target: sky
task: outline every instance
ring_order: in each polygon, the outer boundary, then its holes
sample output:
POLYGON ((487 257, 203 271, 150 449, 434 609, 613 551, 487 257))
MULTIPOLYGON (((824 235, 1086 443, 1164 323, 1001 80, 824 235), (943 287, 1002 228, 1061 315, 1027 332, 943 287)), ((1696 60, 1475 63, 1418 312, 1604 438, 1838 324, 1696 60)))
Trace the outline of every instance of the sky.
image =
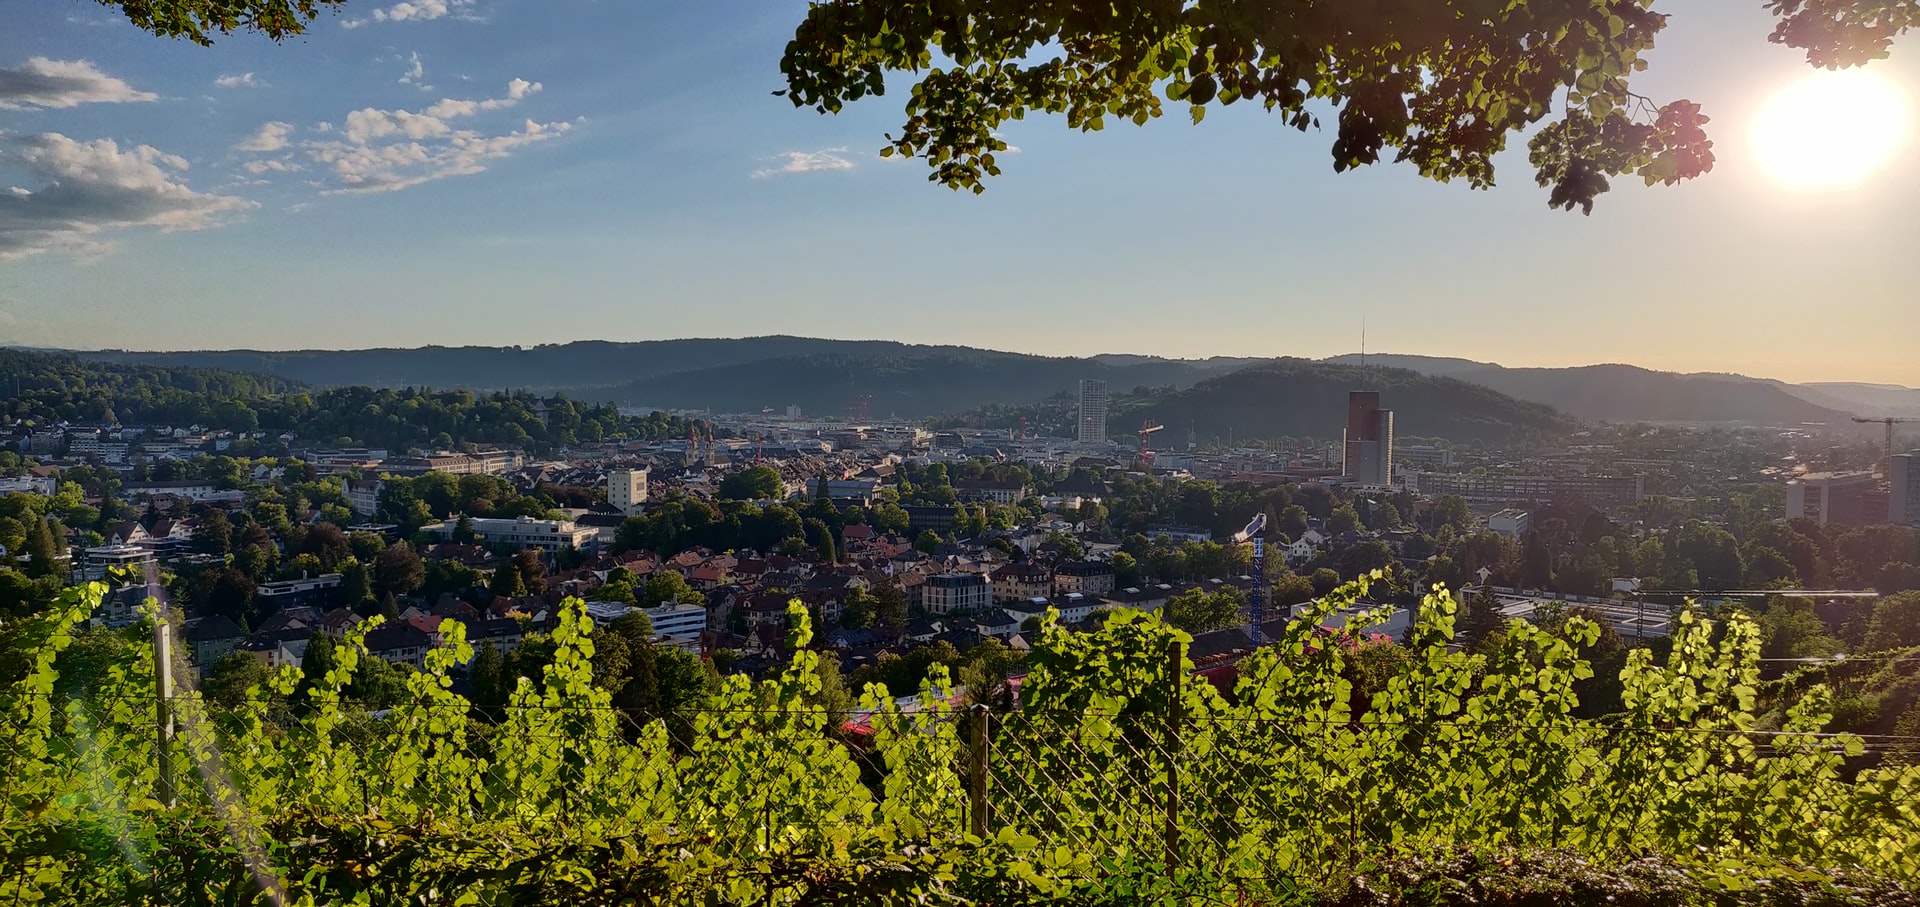
MULTIPOLYGON (((900 89, 826 117, 778 98, 780 53, 806 9, 799 0, 706 3, 639 0, 351 0, 284 44, 236 33, 208 48, 146 35, 91 0, 0 4, 0 342, 73 348, 286 350, 792 334, 963 344, 1052 355, 1331 356, 1366 348, 1546 367, 1620 361, 1658 369, 1919 385, 1920 151, 1908 140, 1888 166, 1855 187, 1785 187, 1762 173, 1750 134, 1763 101, 1810 75, 1799 53, 1767 43, 1771 22, 1758 0, 1658 4, 1673 15, 1634 90, 1704 104, 1719 161, 1709 176, 1671 188, 1617 180, 1590 217, 1549 209, 1518 141, 1497 161, 1499 186, 1486 191, 1424 181, 1406 164, 1334 174, 1330 132, 1296 133, 1249 104, 1215 109, 1196 127, 1177 106, 1149 125, 1083 133, 1042 115, 1009 125, 1002 174, 979 197, 927 182, 927 167, 875 154, 904 119, 900 89)), ((1870 70, 1920 100, 1920 35, 1870 70)))

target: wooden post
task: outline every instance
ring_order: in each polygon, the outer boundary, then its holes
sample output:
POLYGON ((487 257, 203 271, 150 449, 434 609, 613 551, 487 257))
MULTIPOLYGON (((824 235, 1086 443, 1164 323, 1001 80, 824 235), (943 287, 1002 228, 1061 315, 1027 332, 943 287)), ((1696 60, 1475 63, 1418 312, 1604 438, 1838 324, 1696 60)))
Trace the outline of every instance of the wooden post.
POLYGON ((169 808, 176 804, 173 770, 172 747, 175 728, 171 708, 171 699, 174 694, 171 626, 163 609, 156 617, 154 628, 154 659, 156 702, 156 740, 157 776, 154 798, 169 808))
POLYGON ((970 709, 973 719, 970 744, 969 789, 969 817, 971 834, 984 840, 988 835, 987 795, 988 769, 988 725, 991 715, 989 707, 984 704, 976 704, 970 709))
POLYGON ((1181 728, 1183 705, 1182 700, 1184 673, 1182 669, 1183 653, 1181 645, 1177 640, 1169 640, 1167 650, 1167 682, 1169 705, 1166 720, 1166 773, 1167 795, 1165 814, 1165 864, 1170 875, 1181 863, 1180 845, 1180 806, 1179 761, 1182 749, 1181 728))

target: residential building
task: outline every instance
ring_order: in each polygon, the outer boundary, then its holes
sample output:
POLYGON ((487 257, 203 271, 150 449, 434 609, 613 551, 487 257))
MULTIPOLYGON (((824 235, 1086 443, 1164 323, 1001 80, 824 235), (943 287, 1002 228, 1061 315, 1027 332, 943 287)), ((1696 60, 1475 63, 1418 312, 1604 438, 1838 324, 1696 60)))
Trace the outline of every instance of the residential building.
POLYGON ((1128 608, 1144 611, 1159 611, 1176 594, 1177 590, 1169 584, 1163 583, 1142 588, 1132 587, 1111 591, 1102 597, 1102 606, 1110 608, 1128 608))
POLYGON ((1891 458, 1890 471, 1889 523, 1920 528, 1920 451, 1897 455, 1891 458))
POLYGON ((851 479, 831 480, 827 482, 828 497, 836 503, 856 503, 864 506, 869 505, 878 493, 882 483, 878 478, 856 478, 851 479))
POLYGON ((632 515, 643 509, 648 497, 649 468, 611 470, 608 474, 606 495, 607 503, 625 514, 632 515))
MULTIPOLYGON (((480 518, 469 520, 477 543, 492 546, 503 545, 517 550, 533 548, 552 550, 586 547, 597 539, 598 530, 593 527, 581 526, 571 521, 546 520, 523 516, 514 519, 480 518)), ((423 530, 434 534, 443 540, 451 541, 458 525, 458 519, 424 526, 423 530)))
POLYGON ((1108 440, 1108 426, 1109 402, 1107 381, 1098 379, 1082 379, 1079 383, 1078 421, 1077 440, 1084 444, 1105 444, 1108 440))
POLYGON ((1053 590, 1056 595, 1076 593, 1092 597, 1102 596, 1114 590, 1115 574, 1111 564, 1094 561, 1078 561, 1060 564, 1053 572, 1053 590))
POLYGON ((326 602, 343 583, 343 574, 329 573, 314 577, 276 581, 262 584, 257 587, 255 597, 258 602, 283 608, 326 602))
POLYGON ((144 500, 160 495, 166 495, 181 499, 196 501, 214 496, 220 491, 213 483, 201 481, 176 481, 164 482, 128 483, 121 490, 128 499, 137 501, 144 500))
POLYGON ((708 615, 705 608, 697 605, 671 603, 644 610, 653 624, 655 634, 659 636, 686 637, 698 639, 708 628, 708 615))
POLYGON ((993 604, 993 589, 984 573, 950 573, 929 576, 922 592, 922 605, 927 612, 933 614, 975 613, 986 609, 993 604))
POLYGON ((404 664, 423 670, 425 655, 433 646, 432 637, 426 632, 406 622, 393 622, 381 625, 368 632, 364 639, 369 654, 393 664, 404 664))
POLYGON ((24 493, 50 497, 57 493, 57 479, 50 476, 25 475, 17 477, 0 478, 0 494, 13 493, 24 493))
POLYGON ((154 555, 151 550, 134 544, 115 544, 86 549, 83 553, 81 576, 83 581, 90 582, 105 581, 110 570, 119 569, 131 570, 135 576, 142 575, 146 567, 154 564, 154 555))
POLYGON ((1209 542, 1213 540, 1213 532, 1203 527, 1172 525, 1154 525, 1148 527, 1144 533, 1149 539, 1165 538, 1175 543, 1188 542, 1209 542))
POLYGON ((1871 471, 1837 473, 1809 473, 1790 481, 1787 486, 1785 515, 1789 519, 1804 518, 1813 520, 1820 525, 1866 525, 1880 522, 1889 511, 1888 505, 1882 501, 1877 479, 1871 471))
POLYGON ((952 483, 959 501, 968 503, 989 502, 1005 505, 1018 503, 1030 494, 1030 489, 1023 483, 1017 480, 997 481, 983 479, 969 480, 962 479, 952 483))
POLYGON ((358 518, 370 518, 377 512, 381 495, 384 489, 384 483, 376 478, 354 478, 350 477, 343 480, 343 493, 351 512, 358 518))
POLYGON ((188 621, 183 630, 182 635, 195 663, 203 672, 211 669, 214 663, 239 647, 246 639, 246 633, 230 619, 221 614, 188 621))
POLYGON ((1349 394, 1348 417, 1343 436, 1343 475, 1356 484, 1382 486, 1391 485, 1393 478, 1393 411, 1380 409, 1380 393, 1367 391, 1354 391, 1349 394))
POLYGON ((1044 598, 1052 594, 1052 571, 1043 566, 1029 563, 1020 563, 1007 566, 992 572, 992 584, 996 603, 1007 604, 1029 601, 1036 598, 1044 598))
POLYGON ((1488 517, 1488 529, 1497 534, 1517 540, 1531 528, 1531 512, 1521 509, 1508 508, 1502 510, 1488 517))

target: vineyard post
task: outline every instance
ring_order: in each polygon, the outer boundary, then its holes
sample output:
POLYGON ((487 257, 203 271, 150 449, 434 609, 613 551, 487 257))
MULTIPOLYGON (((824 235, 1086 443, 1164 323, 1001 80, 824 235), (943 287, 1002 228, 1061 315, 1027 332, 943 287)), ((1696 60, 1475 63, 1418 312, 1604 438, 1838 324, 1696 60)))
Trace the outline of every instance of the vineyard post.
POLYGON ((164 608, 156 614, 153 636, 154 653, 157 778, 155 788, 155 799, 169 808, 175 805, 172 751, 174 725, 171 709, 171 698, 174 694, 171 626, 164 608))
POLYGON ((1167 791, 1165 815, 1165 864, 1170 875, 1180 864, 1180 813, 1179 760, 1182 748, 1181 737, 1182 699, 1183 693, 1182 648, 1179 640, 1168 640, 1166 663, 1169 703, 1166 719, 1166 757, 1165 764, 1167 791))
POLYGON ((988 744, 988 724, 991 712, 987 704, 975 704, 971 709, 973 720, 970 733, 969 773, 969 817, 972 835, 982 839, 986 838, 988 833, 987 798, 988 744))

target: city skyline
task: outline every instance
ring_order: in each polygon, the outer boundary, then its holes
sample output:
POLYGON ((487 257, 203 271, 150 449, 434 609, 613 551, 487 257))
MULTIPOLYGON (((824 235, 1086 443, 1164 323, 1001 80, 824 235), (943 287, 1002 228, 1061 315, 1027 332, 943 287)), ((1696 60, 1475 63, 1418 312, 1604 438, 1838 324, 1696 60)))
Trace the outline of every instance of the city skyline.
MULTIPOLYGON (((785 334, 959 344, 1048 355, 1330 356, 1355 350, 1364 317, 1371 348, 1537 367, 1619 362, 1678 372, 1730 372, 1781 379, 1920 384, 1904 348, 1916 318, 1902 291, 1920 272, 1901 240, 1915 233, 1920 175, 1911 141, 1878 176, 1854 187, 1789 188, 1763 178, 1747 140, 1762 101, 1810 72, 1797 53, 1767 44, 1764 10, 1679 11, 1637 87, 1657 97, 1690 97, 1706 105, 1720 163, 1701 181, 1655 190, 1621 179, 1588 218, 1548 210, 1518 143, 1499 158, 1500 187, 1485 193, 1424 182, 1408 167, 1383 165, 1335 177, 1326 157, 1327 131, 1299 135, 1255 111, 1228 107, 1191 128, 1177 108, 1162 122, 1083 135, 1048 117, 1012 124, 1005 170, 978 199, 926 184, 924 164, 883 162, 874 153, 900 119, 901 90, 824 118, 775 98, 778 56, 805 4, 781 2, 751 12, 474 2, 349 5, 285 46, 234 35, 208 49, 146 37, 106 11, 79 4, 8 12, 21 26, 0 35, 0 68, 91 92, 0 97, 0 185, 29 193, 112 174, 160 180, 171 203, 88 220, 14 247, 0 263, 0 342, 73 348, 286 349, 490 345, 785 334), (962 266, 931 265, 932 249, 962 266)), ((1920 82, 1905 43, 1871 69, 1913 96, 1920 82)))

